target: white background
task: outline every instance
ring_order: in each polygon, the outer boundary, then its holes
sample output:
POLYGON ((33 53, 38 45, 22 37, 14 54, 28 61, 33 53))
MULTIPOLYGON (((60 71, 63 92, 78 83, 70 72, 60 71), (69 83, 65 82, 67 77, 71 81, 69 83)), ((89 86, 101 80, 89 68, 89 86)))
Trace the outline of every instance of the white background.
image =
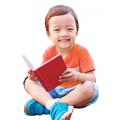
POLYGON ((120 47, 119 43, 120 37, 119 38, 120 30, 120 13, 119 2, 116 0, 53 0, 7 0, 1 1, 0 2, 0 114, 0 119, 23 120, 45 120, 50 119, 49 116, 41 116, 29 117, 23 114, 23 108, 25 101, 31 97, 23 90, 22 82, 27 72, 28 68, 20 56, 25 53, 37 67, 41 62, 42 55, 46 47, 51 44, 50 40, 46 37, 44 25, 44 20, 46 13, 50 7, 56 4, 63 4, 71 6, 75 11, 79 19, 80 27, 79 34, 77 38, 76 42, 81 44, 88 48, 95 62, 96 68, 97 83, 98 83, 100 90, 100 97, 96 103, 86 108, 82 109, 78 109, 73 112, 72 120, 86 120, 90 119, 95 120, 101 120, 105 119, 110 120, 119 120, 120 116, 118 112, 120 108, 120 84, 120 77, 119 73, 120 63, 120 54, 119 56, 120 47))

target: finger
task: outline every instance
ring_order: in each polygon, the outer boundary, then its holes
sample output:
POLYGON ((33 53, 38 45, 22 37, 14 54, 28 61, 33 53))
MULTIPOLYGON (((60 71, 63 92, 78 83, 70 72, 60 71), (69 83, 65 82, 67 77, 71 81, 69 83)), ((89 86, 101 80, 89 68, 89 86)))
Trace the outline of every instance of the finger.
POLYGON ((62 75, 67 74, 71 71, 68 69, 66 69, 62 74, 62 75))
POLYGON ((29 79, 33 80, 37 80, 37 78, 33 71, 28 71, 27 75, 29 78, 29 79))
POLYGON ((30 70, 29 69, 28 73, 33 76, 35 76, 35 75, 34 71, 30 70))
POLYGON ((73 76, 73 73, 70 73, 66 74, 60 77, 63 79, 69 78, 73 76))
POLYGON ((37 77, 35 75, 34 79, 37 80, 37 77))
POLYGON ((28 77, 31 78, 29 79, 34 81, 37 80, 36 77, 32 76, 28 77))
POLYGON ((31 74, 32 72, 32 70, 29 70, 28 73, 31 74))
POLYGON ((75 81, 75 78, 74 77, 70 77, 65 79, 61 79, 58 81, 63 82, 68 82, 75 81))

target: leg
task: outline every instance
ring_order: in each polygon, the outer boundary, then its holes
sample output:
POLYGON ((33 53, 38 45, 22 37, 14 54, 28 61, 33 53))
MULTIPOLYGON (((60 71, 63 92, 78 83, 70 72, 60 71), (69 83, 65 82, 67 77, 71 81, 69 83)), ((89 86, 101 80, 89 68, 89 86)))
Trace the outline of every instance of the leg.
POLYGON ((28 79, 27 78, 25 82, 24 80, 24 85, 25 89, 34 99, 29 100, 26 104, 25 103, 24 110, 25 114, 30 115, 36 115, 49 114, 50 112, 45 106, 47 101, 52 99, 52 98, 45 89, 41 87, 33 81, 32 81, 28 79))
POLYGON ((47 91, 43 88, 38 85, 33 81, 32 81, 29 79, 27 79, 25 83, 25 89, 31 96, 33 98, 38 102, 45 106, 47 102, 48 101, 53 99, 47 91))
POLYGON ((94 86, 92 82, 88 81, 87 81, 79 87, 74 90, 73 91, 69 93, 65 96, 59 99, 59 102, 55 103, 52 107, 50 113, 52 120, 70 120, 72 114, 73 108, 72 106, 79 106, 79 107, 84 105, 93 97, 94 93, 94 86))
POLYGON ((35 82, 28 79, 27 79, 25 83, 25 87, 26 91, 35 99, 33 99, 28 102, 28 104, 26 104, 25 113, 28 115, 35 115, 48 114, 50 112, 50 113, 52 120, 70 120, 71 115, 73 110, 73 107, 68 105, 69 104, 60 103, 62 102, 57 102, 55 103, 53 99, 49 93, 41 87, 35 83, 35 82), (50 111, 47 111, 46 110, 44 106, 46 106, 46 102, 47 104, 49 101, 50 105, 52 102, 52 106, 50 107, 50 111), (37 101, 39 102, 36 102, 37 101), (58 112, 55 112, 56 111, 58 112))
POLYGON ((82 84, 79 88, 77 88, 71 92, 67 95, 60 99, 59 101, 70 105, 77 106, 83 106, 93 97, 94 93, 94 86, 92 82, 88 81, 86 81, 86 82, 82 84))

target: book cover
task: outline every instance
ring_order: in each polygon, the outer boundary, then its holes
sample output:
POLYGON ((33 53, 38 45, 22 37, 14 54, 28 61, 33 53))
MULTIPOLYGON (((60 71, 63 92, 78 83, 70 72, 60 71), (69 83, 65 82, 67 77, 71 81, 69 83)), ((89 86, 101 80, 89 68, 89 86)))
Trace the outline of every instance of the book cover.
POLYGON ((54 88, 60 84, 59 79, 59 75, 60 77, 65 70, 66 70, 66 66, 63 59, 61 55, 56 55, 56 56, 44 63, 39 67, 36 69, 35 70, 33 66, 28 59, 27 60, 26 56, 23 56, 23 58, 29 67, 35 74, 38 79, 44 88, 48 91, 49 91, 54 88))

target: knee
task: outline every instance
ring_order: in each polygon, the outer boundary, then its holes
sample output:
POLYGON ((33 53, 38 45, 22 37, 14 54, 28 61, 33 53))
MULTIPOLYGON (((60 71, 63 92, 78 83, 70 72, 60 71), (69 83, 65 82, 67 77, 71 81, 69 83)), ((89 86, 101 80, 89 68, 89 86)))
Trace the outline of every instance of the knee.
POLYGON ((94 87, 93 82, 89 81, 87 81, 83 84, 84 88, 84 93, 89 99, 93 97, 94 93, 95 89, 94 91, 94 87))

